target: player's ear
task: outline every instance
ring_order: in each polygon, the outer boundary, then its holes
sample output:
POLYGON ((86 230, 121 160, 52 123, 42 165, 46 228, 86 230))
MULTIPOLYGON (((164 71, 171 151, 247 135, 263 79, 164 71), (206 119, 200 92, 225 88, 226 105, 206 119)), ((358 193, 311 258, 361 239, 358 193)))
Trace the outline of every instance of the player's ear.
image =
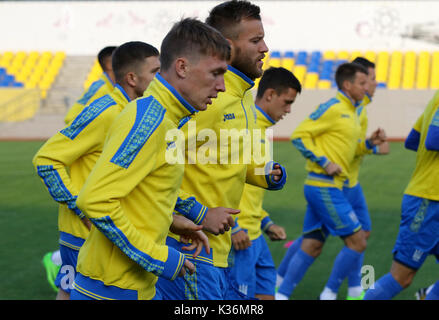
POLYGON ((272 88, 268 88, 264 93, 264 97, 266 101, 271 102, 273 98, 273 95, 276 93, 274 89, 272 88))
POLYGON ((132 87, 136 87, 137 81, 137 75, 133 72, 128 72, 125 76, 125 80, 128 85, 132 87))
POLYGON ((189 64, 188 59, 184 57, 180 57, 182 58, 177 58, 175 62, 175 70, 178 76, 183 79, 187 77, 187 75, 189 64))

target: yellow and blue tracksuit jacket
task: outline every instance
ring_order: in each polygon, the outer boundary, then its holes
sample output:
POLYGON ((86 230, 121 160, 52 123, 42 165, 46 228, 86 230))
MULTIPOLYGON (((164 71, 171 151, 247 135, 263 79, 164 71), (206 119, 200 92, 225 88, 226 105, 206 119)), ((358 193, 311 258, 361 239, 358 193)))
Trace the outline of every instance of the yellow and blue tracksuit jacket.
POLYGON ((99 80, 93 82, 87 90, 83 94, 81 98, 74 103, 67 113, 64 119, 65 124, 69 124, 83 109, 87 105, 99 98, 112 92, 115 85, 107 74, 104 71, 99 80))
POLYGON ((92 284, 98 282, 108 286, 134 291, 138 299, 152 299, 155 295, 155 285, 158 276, 171 280, 175 279, 183 266, 185 255, 164 244, 173 218, 173 210, 183 176, 184 164, 180 163, 171 164, 166 158, 167 149, 176 146, 166 140, 167 132, 177 129, 182 119, 196 112, 161 75, 157 74, 142 97, 130 102, 115 120, 109 132, 101 155, 78 196, 77 205, 92 222, 94 226, 79 253, 77 270, 80 275, 88 279, 84 285, 75 281, 74 288, 81 293, 100 298, 112 298, 100 295, 92 290, 98 288, 92 284))
POLYGON ((342 188, 345 180, 349 178, 350 167, 351 163, 361 146, 358 142, 361 138, 361 128, 357 110, 358 104, 354 104, 342 91, 338 91, 335 97, 320 105, 310 116, 300 123, 293 133, 291 137, 293 145, 298 149, 307 160, 306 169, 309 173, 305 181, 307 185, 322 187, 333 187, 342 188), (330 162, 338 164, 342 169, 341 173, 333 177, 327 175, 324 167, 330 162))
MULTIPOLYGON (((263 208, 263 202, 265 191, 265 189, 255 186, 246 183, 244 189, 240 202, 239 208, 241 212, 237 215, 235 227, 232 230, 232 234, 237 232, 242 229, 246 230, 250 240, 254 240, 261 236, 261 230, 266 231, 269 226, 273 224, 267 212, 263 208)), ((264 146, 272 144, 266 138, 265 132, 267 128, 274 126, 275 122, 266 112, 256 105, 257 113, 257 123, 256 127, 261 129, 262 142, 264 151, 265 151, 264 146)), ((267 161, 271 160, 272 156, 271 154, 267 154, 267 161)), ((271 150, 269 146, 267 150, 271 150)))
POLYGON ((59 211, 58 226, 61 233, 60 243, 71 248, 78 250, 77 243, 68 235, 72 235, 77 238, 85 239, 89 232, 85 225, 80 220, 85 214, 76 206, 76 199, 79 192, 102 151, 106 134, 115 118, 130 100, 122 87, 117 84, 112 92, 94 101, 83 110, 71 123, 48 140, 39 150, 32 160, 39 176, 43 181, 53 199, 60 202, 59 211))
MULTIPOLYGON (((251 92, 254 82, 241 72, 230 66, 224 76, 226 91, 220 93, 206 111, 198 113, 189 121, 181 126, 187 141, 196 141, 193 149, 190 145, 186 151, 186 161, 184 178, 181 186, 182 194, 186 197, 190 195, 207 208, 224 207, 238 209, 245 183, 269 189, 281 189, 286 182, 286 173, 284 167, 282 179, 277 182, 272 181, 268 174, 260 174, 257 169, 267 172, 268 168, 272 168, 274 162, 257 162, 251 156, 248 162, 244 157, 244 149, 249 147, 249 135, 251 136, 256 126, 256 110, 251 92), (238 150, 233 150, 229 139, 221 139, 221 132, 242 132, 238 150), (209 160, 204 163, 200 161, 194 161, 194 157, 205 154, 205 144, 208 139, 214 146, 209 154, 209 160), (238 155, 239 161, 231 162, 238 155), (190 129, 196 127, 196 131, 190 129), (191 140, 194 136, 198 137, 191 140), (211 139, 215 139, 212 143, 211 139)), ((218 267, 228 267, 227 259, 231 248, 231 230, 217 236, 207 233, 212 251, 212 258, 206 258, 201 255, 197 258, 218 267)), ((170 236, 178 240, 171 232, 170 236)))
POLYGON ((422 114, 417 120, 405 142, 405 148, 417 151, 415 169, 412 175, 409 183, 405 190, 405 194, 432 200, 439 201, 439 111, 439 91, 437 91, 422 114))

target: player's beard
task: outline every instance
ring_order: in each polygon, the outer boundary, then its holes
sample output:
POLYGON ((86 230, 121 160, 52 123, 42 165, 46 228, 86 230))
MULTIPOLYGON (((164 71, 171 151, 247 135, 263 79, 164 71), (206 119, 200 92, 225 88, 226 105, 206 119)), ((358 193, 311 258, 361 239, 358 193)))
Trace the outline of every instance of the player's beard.
POLYGON ((257 60, 253 61, 247 56, 242 55, 241 52, 242 52, 240 48, 236 48, 236 52, 235 57, 231 63, 232 67, 236 68, 237 69, 243 73, 248 77, 253 80, 260 77, 262 74, 262 70, 257 67, 257 60))

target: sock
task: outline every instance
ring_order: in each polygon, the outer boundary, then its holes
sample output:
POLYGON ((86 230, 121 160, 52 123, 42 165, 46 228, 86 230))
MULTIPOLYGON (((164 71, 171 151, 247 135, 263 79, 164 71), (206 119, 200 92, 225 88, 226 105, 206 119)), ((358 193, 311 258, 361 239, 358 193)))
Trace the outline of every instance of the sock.
POLYGON ((390 272, 379 279, 374 285, 374 289, 371 288, 367 290, 363 300, 389 300, 396 296, 400 292, 404 289, 393 277, 390 272))
POLYGON ((280 293, 276 292, 275 295, 275 300, 288 300, 290 299, 286 296, 280 293))
POLYGON ((51 259, 54 264, 60 266, 62 265, 62 261, 60 253, 60 251, 58 250, 52 253, 51 259))
POLYGON ((363 265, 364 257, 364 253, 365 252, 361 253, 360 257, 357 262, 357 264, 354 268, 348 275, 348 287, 361 287, 361 279, 362 275, 361 273, 361 269, 363 265))
POLYGON ((345 246, 344 246, 340 252, 337 256, 334 263, 331 274, 326 285, 326 287, 330 288, 333 292, 338 292, 340 286, 344 280, 353 269, 357 270, 358 265, 358 261, 362 254, 345 246))
POLYGON ((311 256, 306 253, 300 248, 299 248, 296 254, 292 258, 288 266, 288 269, 285 275, 284 280, 280 286, 278 292, 288 297, 291 295, 294 289, 301 280, 310 266, 311 266, 315 259, 311 256))
POLYGON ((360 286, 356 286, 354 287, 348 287, 348 294, 346 294, 350 297, 360 297, 363 292, 363 288, 360 286))
POLYGON ((278 274, 276 276, 276 283, 275 285, 277 289, 281 284, 283 280, 283 277, 278 274))
POLYGON ((438 281, 433 285, 432 289, 431 286, 429 287, 430 291, 427 290, 427 295, 425 300, 439 300, 439 281, 438 281))
POLYGON ((301 236, 293 242, 291 246, 288 249, 285 255, 278 268, 277 272, 282 278, 285 277, 286 272, 290 261, 294 255, 300 247, 302 242, 302 236, 301 236))
POLYGON ((336 300, 337 294, 337 293, 332 291, 330 288, 327 287, 326 286, 320 295, 320 300, 336 300))

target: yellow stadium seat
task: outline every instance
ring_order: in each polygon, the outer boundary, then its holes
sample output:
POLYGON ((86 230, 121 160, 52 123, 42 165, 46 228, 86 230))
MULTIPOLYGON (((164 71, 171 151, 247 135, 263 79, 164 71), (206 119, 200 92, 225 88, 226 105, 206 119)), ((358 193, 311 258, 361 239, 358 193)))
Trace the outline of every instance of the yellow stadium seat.
POLYGON ((390 89, 398 89, 400 88, 402 72, 402 68, 403 56, 402 52, 398 51, 393 51, 391 55, 390 62, 389 76, 388 87, 390 89))
POLYGON ((320 89, 330 89, 332 84, 330 80, 319 80, 317 84, 317 88, 320 89))
POLYGON ((380 51, 382 52, 378 52, 377 56, 376 67, 376 79, 378 83, 386 83, 387 81, 389 65, 389 53, 386 51, 380 51))
POLYGON ((358 57, 362 57, 363 55, 361 51, 357 50, 353 51, 352 50, 350 57, 350 61, 352 61, 356 58, 358 57))
POLYGON ((418 61, 416 79, 416 88, 419 89, 426 89, 429 87, 430 73, 429 75, 430 69, 430 53, 425 51, 421 51, 419 54, 418 61))
POLYGON ((365 52, 364 57, 365 58, 370 61, 374 63, 376 62, 376 52, 368 50, 368 51, 365 52))
POLYGON ((323 51, 323 55, 322 56, 323 60, 334 60, 336 59, 336 55, 334 51, 330 50, 325 50, 327 51, 323 51))
POLYGON ((301 83, 303 83, 307 71, 307 67, 303 65, 296 65, 293 72, 296 77, 299 81, 301 83))
POLYGON ((411 51, 409 51, 404 54, 402 81, 401 87, 404 89, 413 89, 414 87, 415 80, 416 60, 416 56, 415 52, 411 51))
POLYGON ((432 59, 431 76, 431 83, 430 85, 431 89, 439 89, 439 51, 435 51, 432 55, 432 59))
POLYGON ((337 59, 340 60, 349 60, 350 56, 349 52, 347 51, 341 51, 337 52, 337 59))
POLYGON ((311 73, 307 73, 305 78, 304 87, 306 89, 315 89, 317 86, 317 82, 318 84, 319 77, 318 73, 310 72, 311 73))

